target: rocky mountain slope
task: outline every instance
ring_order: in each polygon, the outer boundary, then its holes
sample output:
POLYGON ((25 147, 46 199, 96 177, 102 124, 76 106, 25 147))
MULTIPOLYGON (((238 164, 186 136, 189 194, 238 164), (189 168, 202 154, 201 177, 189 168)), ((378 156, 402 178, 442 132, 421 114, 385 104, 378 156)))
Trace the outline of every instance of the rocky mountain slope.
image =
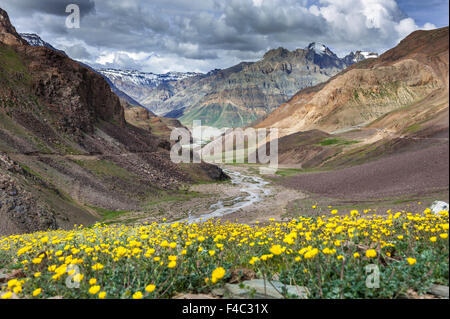
MULTIPOLYGON (((277 127, 283 131, 283 135, 311 129, 319 129, 329 132, 353 126, 369 123, 398 109, 405 108, 410 108, 418 103, 424 104, 425 100, 436 99, 437 95, 445 97, 448 91, 448 37, 448 27, 430 31, 416 31, 402 41, 398 46, 386 52, 376 59, 365 60, 354 65, 322 84, 302 90, 286 103, 282 105, 256 127, 277 127)), ((448 97, 437 103, 435 111, 448 107, 448 97)))
MULTIPOLYGON (((300 91, 289 101, 281 106, 255 127, 278 127, 281 136, 279 143, 280 163, 294 165, 303 168, 326 168, 333 169, 361 164, 399 153, 415 152, 425 148, 442 149, 442 145, 448 145, 449 123, 448 119, 449 109, 449 54, 448 47, 449 29, 447 27, 428 31, 416 31, 404 39, 394 48, 383 54, 378 58, 357 63, 324 83, 300 91)), ((438 159, 445 162, 445 154, 441 154, 438 159)), ((410 158, 406 155, 404 159, 405 163, 414 156, 410 158)))
POLYGON ((317 84, 325 81, 348 66, 363 58, 376 56, 368 54, 365 55, 358 51, 342 59, 338 57, 325 45, 318 43, 312 43, 306 48, 293 51, 281 48, 268 51, 259 62, 243 62, 230 68, 222 70, 214 70, 206 74, 182 74, 179 80, 169 74, 165 76, 176 80, 167 80, 161 81, 161 75, 148 74, 136 72, 113 70, 99 70, 117 86, 142 104, 159 115, 167 112, 165 116, 179 118, 185 125, 192 125, 192 120, 202 120, 204 125, 219 127, 234 127, 247 125, 265 115, 295 94, 299 89, 317 84))
POLYGON ((43 46, 31 46, 19 35, 11 24, 7 13, 0 8, 0 235, 59 227, 69 228, 76 224, 89 224, 121 211, 140 209, 148 202, 178 191, 181 186, 194 181, 193 176, 202 176, 207 180, 225 178, 223 172, 215 166, 205 164, 182 167, 172 163, 169 157, 169 143, 164 136, 157 136, 148 130, 127 123, 120 100, 113 92, 103 77, 61 53, 43 46))
MULTIPOLYGON (((56 49, 50 44, 42 39, 39 35, 30 33, 20 33, 20 35, 29 45, 39 47, 39 46, 46 47, 55 51, 57 51, 65 55, 68 55, 64 51, 56 49)), ((107 81, 114 93, 131 104, 138 106, 142 106, 135 100, 119 89, 104 75, 105 80, 107 81)), ((85 64, 78 61, 81 65, 86 67, 98 73, 96 70, 85 64)))
POLYGON ((323 44, 313 42, 304 49, 299 49, 292 51, 281 48, 267 52, 259 62, 244 64, 228 74, 219 73, 212 78, 202 80, 193 86, 203 85, 196 92, 205 92, 205 84, 209 85, 204 96, 193 104, 187 106, 181 119, 183 123, 189 124, 193 119, 200 119, 207 125, 221 127, 228 127, 245 126, 267 115, 282 103, 286 101, 302 88, 309 87, 325 81, 348 66, 354 63, 347 58, 341 59, 323 44))
POLYGON ((103 69, 97 70, 116 87, 130 96, 142 105, 156 114, 160 115, 170 111, 163 106, 164 102, 172 97, 178 89, 178 82, 187 78, 201 76, 201 74, 192 72, 183 73, 181 72, 169 72, 165 74, 158 74, 133 70, 103 69))

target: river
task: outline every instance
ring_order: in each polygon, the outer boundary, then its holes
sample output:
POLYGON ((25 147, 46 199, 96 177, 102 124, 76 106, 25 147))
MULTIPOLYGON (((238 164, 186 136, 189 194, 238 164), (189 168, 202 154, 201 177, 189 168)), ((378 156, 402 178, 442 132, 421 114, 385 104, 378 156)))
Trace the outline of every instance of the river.
POLYGON ((220 200, 210 206, 210 212, 199 216, 190 216, 180 222, 194 223, 203 222, 212 218, 219 218, 223 216, 228 215, 262 200, 266 196, 270 194, 270 189, 265 186, 270 183, 259 177, 246 175, 239 172, 228 169, 222 169, 226 174, 230 176, 232 184, 239 185, 242 193, 248 194, 243 196, 238 196, 226 202, 220 200))

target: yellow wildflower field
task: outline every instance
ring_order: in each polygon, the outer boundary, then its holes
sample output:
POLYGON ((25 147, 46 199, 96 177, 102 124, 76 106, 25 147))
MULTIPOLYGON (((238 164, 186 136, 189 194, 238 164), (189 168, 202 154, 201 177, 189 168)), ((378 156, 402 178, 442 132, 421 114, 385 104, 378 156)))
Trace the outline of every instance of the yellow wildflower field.
MULTIPOLYGON (((449 223, 448 212, 444 211, 435 215, 428 209, 421 213, 391 212, 381 215, 353 210, 347 215, 330 214, 317 217, 299 217, 290 221, 251 225, 213 220, 200 223, 149 224, 134 226, 96 224, 90 227, 79 226, 69 231, 61 230, 12 236, 0 238, 0 267, 20 275, 1 284, 0 297, 6 299, 16 296, 20 298, 47 298, 57 296, 65 298, 169 298, 180 292, 206 293, 225 284, 234 269, 250 268, 261 278, 269 280, 276 274, 282 283, 307 287, 310 298, 396 298, 411 288, 423 294, 434 283, 448 283, 449 245, 448 235, 449 223), (378 270, 379 285, 375 287, 368 285, 367 265, 378 270)), ((294 297, 282 292, 286 298, 294 297)))

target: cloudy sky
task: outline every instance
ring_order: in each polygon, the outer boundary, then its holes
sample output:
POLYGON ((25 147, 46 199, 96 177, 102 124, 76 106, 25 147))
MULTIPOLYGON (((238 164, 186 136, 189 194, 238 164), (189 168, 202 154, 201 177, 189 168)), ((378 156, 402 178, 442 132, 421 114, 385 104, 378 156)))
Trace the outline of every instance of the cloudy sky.
POLYGON ((304 48, 309 43, 315 41, 324 43, 340 56, 356 50, 366 50, 381 53, 397 44, 400 39, 417 29, 429 29, 448 25, 448 0, 225 0, 22 0, 1 0, 0 6, 7 11, 18 31, 36 33, 52 45, 67 52, 71 57, 98 67, 113 67, 159 73, 170 71, 189 71, 206 72, 215 68, 225 68, 240 62, 257 60, 269 49, 282 46, 289 49, 304 48), (66 28, 66 6, 71 3, 78 4, 81 12, 80 29, 66 28))

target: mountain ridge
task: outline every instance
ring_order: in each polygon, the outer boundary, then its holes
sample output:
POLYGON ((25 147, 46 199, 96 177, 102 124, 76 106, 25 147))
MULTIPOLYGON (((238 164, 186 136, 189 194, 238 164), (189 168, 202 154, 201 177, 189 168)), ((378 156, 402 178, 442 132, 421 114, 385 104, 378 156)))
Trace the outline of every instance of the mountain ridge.
POLYGON ((119 212, 141 209, 145 203, 165 194, 176 192, 181 187, 201 179, 207 181, 227 178, 218 167, 204 163, 181 166, 170 161, 170 143, 165 135, 159 135, 150 128, 146 129, 134 126, 127 122, 121 101, 101 75, 59 52, 43 46, 31 46, 15 32, 6 12, 0 8, 0 222, 0 235, 58 228, 72 228, 75 223, 87 225, 106 218, 105 211, 119 212))
POLYGON ((349 65, 354 64, 354 59, 340 58, 327 47, 323 45, 323 52, 314 47, 315 43, 312 43, 304 49, 290 50, 281 47, 267 51, 261 60, 254 62, 242 62, 229 68, 212 70, 205 74, 194 74, 175 81, 167 81, 161 85, 153 85, 151 89, 138 89, 135 93, 136 85, 129 81, 110 79, 124 91, 129 93, 143 105, 160 115, 178 117, 185 125, 190 125, 193 119, 202 120, 205 125, 218 126, 245 126, 265 115, 278 105, 284 102, 301 88, 313 85, 324 81, 349 65))

